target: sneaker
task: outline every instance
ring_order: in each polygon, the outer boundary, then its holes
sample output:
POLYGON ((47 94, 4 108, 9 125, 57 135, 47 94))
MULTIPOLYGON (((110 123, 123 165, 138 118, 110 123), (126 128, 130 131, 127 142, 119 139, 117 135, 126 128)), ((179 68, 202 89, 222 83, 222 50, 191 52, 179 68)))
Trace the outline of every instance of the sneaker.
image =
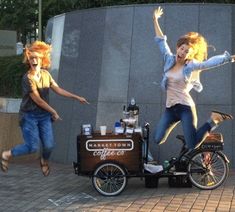
POLYGON ((221 122, 226 120, 230 120, 233 119, 233 116, 229 114, 218 111, 214 111, 216 110, 212 111, 212 113, 211 117, 213 121, 217 124, 221 122))

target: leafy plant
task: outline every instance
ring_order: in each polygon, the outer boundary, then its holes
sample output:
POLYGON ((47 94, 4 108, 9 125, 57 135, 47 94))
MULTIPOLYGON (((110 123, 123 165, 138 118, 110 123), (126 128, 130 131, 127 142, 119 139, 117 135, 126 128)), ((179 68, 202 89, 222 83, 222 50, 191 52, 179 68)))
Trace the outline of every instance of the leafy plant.
POLYGON ((22 77, 27 70, 26 66, 22 63, 23 58, 22 55, 20 56, 19 56, 0 57, 0 96, 17 98, 21 97, 21 81, 22 77))

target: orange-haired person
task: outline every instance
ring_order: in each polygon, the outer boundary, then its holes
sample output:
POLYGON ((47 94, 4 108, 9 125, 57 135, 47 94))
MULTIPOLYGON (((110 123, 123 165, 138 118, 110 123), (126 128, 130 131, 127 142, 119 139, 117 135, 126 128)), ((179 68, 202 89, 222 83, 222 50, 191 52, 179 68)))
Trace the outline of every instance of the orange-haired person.
POLYGON ((51 49, 50 45, 40 41, 36 41, 25 48, 24 59, 24 63, 28 64, 29 68, 28 72, 23 76, 22 83, 22 88, 23 96, 19 112, 20 120, 20 125, 24 141, 24 143, 16 146, 9 150, 2 152, 1 159, 1 168, 3 172, 7 172, 8 168, 9 160, 12 157, 33 153, 37 151, 40 147, 40 141, 42 145, 42 154, 40 160, 41 169, 44 176, 48 176, 50 172, 50 169, 48 161, 54 146, 54 142, 52 126, 52 121, 60 120, 60 117, 56 110, 49 105, 49 89, 52 89, 56 93, 60 95, 78 100, 83 104, 88 103, 85 98, 69 92, 59 87, 48 71, 50 64, 50 55, 51 49))
POLYGON ((206 134, 216 127, 221 121, 232 118, 232 116, 218 111, 212 111, 211 116, 206 123, 197 130, 197 117, 195 104, 190 94, 192 88, 199 92, 203 89, 199 79, 200 72, 221 65, 231 62, 235 59, 235 55, 230 55, 227 51, 223 54, 212 57, 207 60, 207 47, 208 47, 206 39, 200 34, 196 32, 190 32, 178 39, 176 46, 176 54, 172 53, 167 43, 167 37, 162 32, 158 20, 162 15, 164 10, 160 7, 154 11, 153 16, 154 27, 156 35, 155 40, 159 47, 164 59, 164 66, 163 79, 161 85, 166 92, 166 108, 156 128, 155 137, 155 143, 160 144, 165 142, 169 134, 179 122, 182 124, 185 139, 188 149, 193 149, 196 145, 202 141, 206 134))

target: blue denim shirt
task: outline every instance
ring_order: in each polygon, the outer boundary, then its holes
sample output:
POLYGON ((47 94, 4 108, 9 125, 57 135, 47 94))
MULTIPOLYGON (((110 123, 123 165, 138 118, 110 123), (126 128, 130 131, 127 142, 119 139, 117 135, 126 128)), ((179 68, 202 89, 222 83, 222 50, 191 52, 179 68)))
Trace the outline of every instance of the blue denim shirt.
MULTIPOLYGON (((197 77, 191 77, 194 71, 198 73, 202 70, 204 70, 219 66, 229 62, 232 61, 231 55, 226 51, 221 55, 214 56, 202 62, 196 61, 198 60, 192 60, 185 64, 183 69, 183 73, 185 80, 185 82, 190 83, 191 83, 193 88, 198 92, 202 91, 203 87, 200 81, 199 74, 194 75, 197 77)), ((167 89, 167 79, 166 72, 168 71, 175 65, 176 61, 176 55, 172 54, 172 53, 167 43, 167 38, 164 34, 164 38, 158 37, 156 35, 155 40, 156 42, 159 46, 160 50, 164 57, 164 69, 163 78, 161 83, 161 87, 165 90, 167 89)))

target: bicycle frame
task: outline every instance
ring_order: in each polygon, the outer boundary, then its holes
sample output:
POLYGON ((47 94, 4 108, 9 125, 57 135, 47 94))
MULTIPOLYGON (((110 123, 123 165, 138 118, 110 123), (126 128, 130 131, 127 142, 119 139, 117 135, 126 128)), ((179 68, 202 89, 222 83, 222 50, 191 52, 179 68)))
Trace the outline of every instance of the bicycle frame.
MULTIPOLYGON (((230 162, 226 155, 222 152, 223 148, 223 138, 222 134, 218 133, 219 134, 210 134, 202 141, 192 150, 188 150, 186 147, 186 143, 183 135, 177 135, 176 138, 180 140, 183 143, 180 153, 178 157, 173 160, 168 161, 171 164, 163 169, 163 173, 165 173, 169 171, 176 163, 181 161, 182 158, 186 158, 189 162, 191 159, 193 155, 197 154, 202 151, 206 151, 219 152, 224 160, 228 163, 230 162)), ((146 136, 145 134, 144 139, 146 139, 146 148, 144 160, 146 164, 148 161, 149 139, 149 123, 146 123, 144 127, 145 132, 146 130, 146 136)))

